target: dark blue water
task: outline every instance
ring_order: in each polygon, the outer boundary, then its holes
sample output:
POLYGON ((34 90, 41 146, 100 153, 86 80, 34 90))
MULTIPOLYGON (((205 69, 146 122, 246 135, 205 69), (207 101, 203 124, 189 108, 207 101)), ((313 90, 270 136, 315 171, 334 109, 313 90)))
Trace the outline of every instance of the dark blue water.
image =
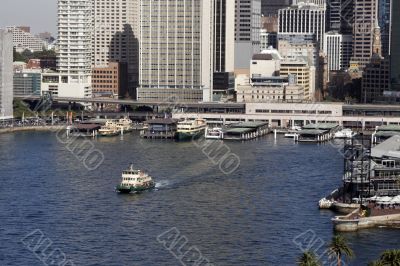
MULTIPOLYGON (((192 143, 177 143, 166 141, 149 141, 140 139, 136 134, 94 141, 94 147, 104 154, 104 161, 98 169, 91 171, 51 133, 17 133, 0 136, 0 265, 44 265, 41 261, 21 240, 32 232, 42 232, 52 242, 47 251, 58 249, 76 265, 182 265, 174 255, 180 253, 175 249, 170 252, 156 238, 165 231, 177 232, 188 241, 182 250, 197 247, 202 256, 215 265, 294 265, 298 256, 302 253, 297 236, 309 230, 321 241, 328 243, 333 234, 330 218, 335 214, 329 211, 320 211, 317 207, 318 200, 334 189, 339 183, 343 165, 342 159, 336 148, 329 145, 310 145, 294 144, 292 140, 280 138, 275 142, 271 136, 252 142, 226 142, 232 152, 240 157, 240 167, 232 174, 226 175, 192 143), (120 180, 120 172, 132 162, 149 173, 157 180, 157 190, 140 194, 122 195, 115 193, 114 187, 120 180)), ((381 228, 346 235, 357 256, 348 265, 365 265, 386 249, 399 247, 400 231, 381 228)), ((325 246, 315 252, 322 255, 325 246)))

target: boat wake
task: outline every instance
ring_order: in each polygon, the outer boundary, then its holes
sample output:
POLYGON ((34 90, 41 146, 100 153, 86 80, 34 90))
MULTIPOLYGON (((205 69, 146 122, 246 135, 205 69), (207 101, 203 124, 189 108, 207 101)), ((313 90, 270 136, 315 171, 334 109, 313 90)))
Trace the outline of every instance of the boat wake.
POLYGON ((166 180, 162 180, 164 181, 160 181, 156 182, 155 188, 158 190, 159 189, 165 188, 170 186, 172 183, 173 182, 166 180))

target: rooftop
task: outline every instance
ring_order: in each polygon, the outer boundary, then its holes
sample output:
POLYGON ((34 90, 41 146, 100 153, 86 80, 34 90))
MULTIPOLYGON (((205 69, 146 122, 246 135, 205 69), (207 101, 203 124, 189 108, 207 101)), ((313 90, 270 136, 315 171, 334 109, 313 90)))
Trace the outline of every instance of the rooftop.
POLYGON ((257 128, 268 125, 268 123, 264 122, 244 122, 240 123, 231 125, 232 128, 257 128))
POLYGON ((252 132, 254 131, 254 128, 231 128, 224 131, 227 133, 240 134, 252 132))
POLYGON ((385 141, 371 149, 371 156, 376 158, 389 157, 400 158, 400 135, 394 135, 385 141))
POLYGON ((338 127, 338 124, 334 123, 317 123, 315 124, 310 124, 303 126, 303 129, 313 129, 326 130, 330 130, 335 128, 338 127))
POLYGON ((176 124, 177 122, 177 120, 170 118, 158 118, 156 119, 148 120, 144 123, 147 124, 168 124, 166 125, 176 124))
POLYGON ((378 131, 400 131, 400 125, 382 125, 384 126, 380 126, 378 129, 378 131))

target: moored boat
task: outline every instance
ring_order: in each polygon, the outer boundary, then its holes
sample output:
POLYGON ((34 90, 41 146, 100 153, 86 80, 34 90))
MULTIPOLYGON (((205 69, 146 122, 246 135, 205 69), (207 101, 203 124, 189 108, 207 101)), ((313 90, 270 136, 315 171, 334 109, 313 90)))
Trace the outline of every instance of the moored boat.
POLYGON ((205 134, 205 138, 208 139, 223 139, 224 135, 222 128, 214 127, 216 128, 206 128, 205 134))
POLYGON ((350 139, 354 137, 354 136, 358 134, 354 132, 350 129, 344 129, 340 131, 339 131, 334 134, 334 137, 340 139, 350 139))
POLYGON ((144 172, 145 171, 134 169, 132 164, 129 169, 123 171, 122 174, 122 178, 121 182, 116 188, 117 192, 124 193, 139 192, 155 188, 155 182, 151 179, 153 178, 144 172))
POLYGON ((103 137, 107 137, 116 136, 120 134, 120 131, 117 126, 115 122, 111 120, 108 120, 105 125, 100 128, 97 133, 98 136, 103 137))
POLYGON ((132 120, 131 120, 128 117, 122 118, 114 122, 120 131, 122 130, 122 132, 129 132, 133 131, 133 124, 132 120))
POLYGON ((192 120, 185 120, 177 123, 177 139, 180 140, 185 140, 196 139, 203 135, 205 132, 207 126, 206 121, 207 120, 201 119, 196 119, 192 120))

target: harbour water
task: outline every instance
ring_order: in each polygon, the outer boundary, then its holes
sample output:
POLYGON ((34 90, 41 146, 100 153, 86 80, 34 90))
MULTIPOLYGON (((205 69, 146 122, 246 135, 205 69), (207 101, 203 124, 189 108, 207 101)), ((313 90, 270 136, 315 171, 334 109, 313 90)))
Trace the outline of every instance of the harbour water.
MULTIPOLYGON (((344 162, 337 148, 330 145, 297 144, 291 139, 278 138, 275 142, 272 136, 248 142, 225 142, 232 153, 240 157, 240 166, 232 173, 227 175, 193 143, 142 139, 135 133, 113 138, 101 138, 93 141, 94 148, 104 156, 104 160, 97 169, 89 171, 76 153, 70 151, 70 147, 58 140, 54 133, 33 132, 0 135, 0 265, 43 265, 39 257, 30 251, 23 239, 31 233, 41 231, 51 242, 52 248, 57 248, 76 265, 181 265, 178 259, 156 238, 164 232, 176 230, 188 240, 187 246, 197 247, 203 257, 215 265, 295 265, 296 260, 302 252, 299 240, 306 232, 313 232, 317 238, 327 244, 333 235, 331 219, 335 215, 330 211, 319 211, 316 203, 339 185, 344 162), (157 190, 139 194, 121 195, 115 192, 121 173, 130 163, 149 172, 157 182, 157 190)), ((348 265, 366 265, 386 249, 399 248, 400 230, 379 228, 345 235, 357 255, 348 265)), ((317 253, 323 253, 324 246, 317 253)))

